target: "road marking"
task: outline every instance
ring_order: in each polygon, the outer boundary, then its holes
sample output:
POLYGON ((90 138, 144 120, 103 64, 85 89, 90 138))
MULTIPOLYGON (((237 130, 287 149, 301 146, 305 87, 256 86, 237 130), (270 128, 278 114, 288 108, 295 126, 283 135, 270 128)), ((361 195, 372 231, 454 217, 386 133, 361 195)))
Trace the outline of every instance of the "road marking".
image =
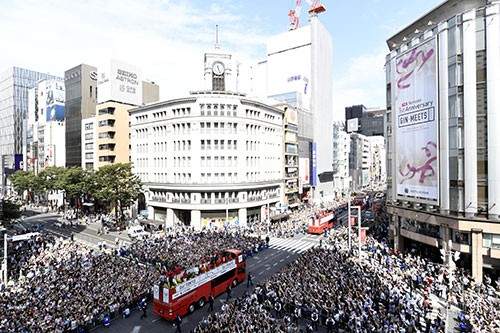
POLYGON ((277 266, 278 263, 274 263, 273 266, 277 266))
POLYGON ((260 260, 256 263, 260 264, 262 261, 263 260, 260 260))
POLYGON ((285 259, 281 259, 280 262, 283 262, 284 260, 285 259))
POLYGON ((270 256, 265 256, 264 259, 268 259, 269 257, 270 256))
POLYGON ((270 267, 267 267, 266 270, 270 270, 270 267))
POLYGON ((290 258, 290 256, 289 254, 286 258, 288 258, 286 259, 290 258))
POLYGON ((260 272, 259 275, 262 275, 263 273, 264 272, 260 272))
POLYGON ((141 326, 135 326, 133 330, 132 329, 131 333, 139 333, 141 329, 141 326))
POLYGON ((153 320, 152 319, 152 323, 154 323, 160 320, 161 320, 161 318, 157 318, 153 320))

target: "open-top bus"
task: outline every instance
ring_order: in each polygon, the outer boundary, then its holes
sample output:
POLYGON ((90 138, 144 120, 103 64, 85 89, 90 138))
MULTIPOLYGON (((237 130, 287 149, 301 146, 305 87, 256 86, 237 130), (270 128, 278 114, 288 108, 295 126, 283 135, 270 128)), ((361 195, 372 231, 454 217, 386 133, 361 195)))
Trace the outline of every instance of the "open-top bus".
POLYGON ((308 232, 312 234, 322 234, 325 229, 333 228, 335 220, 335 215, 334 211, 330 210, 324 210, 309 218, 308 232))
POLYGON ((173 286, 169 286, 168 283, 160 283, 153 286, 153 309, 155 314, 169 320, 175 320, 177 313, 181 316, 194 312, 197 307, 202 308, 208 300, 210 293, 215 297, 225 292, 228 284, 232 287, 245 280, 246 276, 246 260, 241 252, 237 250, 228 250, 222 253, 222 258, 227 258, 222 262, 197 276, 173 286))

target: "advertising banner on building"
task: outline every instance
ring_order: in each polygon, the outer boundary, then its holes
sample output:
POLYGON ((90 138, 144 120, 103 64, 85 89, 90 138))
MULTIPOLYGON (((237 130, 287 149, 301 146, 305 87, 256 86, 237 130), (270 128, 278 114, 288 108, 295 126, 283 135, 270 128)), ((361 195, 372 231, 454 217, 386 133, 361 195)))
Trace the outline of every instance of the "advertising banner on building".
POLYGON ((310 170, 309 165, 310 161, 309 158, 299 158, 299 176, 302 184, 309 184, 310 182, 310 170))
POLYGON ((64 109, 65 111, 65 88, 64 83, 57 80, 52 80, 45 83, 45 96, 46 110, 45 114, 47 122, 52 121, 63 121, 65 118, 64 109))
POLYGON ((99 75, 98 84, 99 91, 98 98, 98 103, 113 101, 135 105, 142 105, 142 77, 140 68, 136 66, 114 59, 111 59, 109 69, 105 68, 99 75))
POLYGON ((24 164, 23 155, 21 154, 15 154, 14 157, 15 164, 14 167, 15 171, 22 170, 24 170, 24 164))
POLYGON ((438 59, 436 38, 433 38, 408 51, 396 58, 395 85, 395 109, 394 107, 396 129, 395 152, 396 167, 395 174, 397 193, 398 197, 412 198, 437 203, 439 191, 438 184, 438 117, 437 112, 438 90, 438 59))
POLYGON ((44 166, 46 167, 50 167, 55 166, 55 146, 53 145, 46 145, 45 148, 45 161, 44 166))
POLYGON ((313 142, 312 145, 312 166, 311 185, 314 187, 318 186, 317 185, 317 147, 315 142, 313 142))

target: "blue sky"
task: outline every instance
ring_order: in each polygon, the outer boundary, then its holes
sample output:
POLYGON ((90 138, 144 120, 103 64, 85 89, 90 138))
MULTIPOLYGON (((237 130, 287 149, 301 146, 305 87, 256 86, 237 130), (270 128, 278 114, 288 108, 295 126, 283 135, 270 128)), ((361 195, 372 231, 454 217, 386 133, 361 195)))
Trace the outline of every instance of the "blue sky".
MULTIPOLYGON (((0 0, 0 46, 0 72, 10 66, 18 66, 62 76, 65 70, 81 63, 96 65, 104 63, 113 57, 142 67, 143 76, 161 84, 161 99, 175 98, 197 88, 195 82, 202 72, 203 53, 213 49, 215 24, 220 26, 220 38, 223 50, 233 54, 244 61, 261 60, 265 55, 265 44, 268 37, 286 31, 288 22, 288 10, 295 7, 295 0, 219 0, 215 1, 195 0, 172 1, 168 0, 76 0, 16 1, 0 0)), ((385 92, 384 56, 388 51, 385 40, 442 2, 441 0, 412 0, 408 1, 392 0, 322 0, 327 10, 318 17, 330 33, 333 41, 334 105, 335 112, 342 114, 346 105, 363 104, 370 107, 385 107, 385 92)), ((303 0, 301 22, 307 25, 307 2, 303 0)))

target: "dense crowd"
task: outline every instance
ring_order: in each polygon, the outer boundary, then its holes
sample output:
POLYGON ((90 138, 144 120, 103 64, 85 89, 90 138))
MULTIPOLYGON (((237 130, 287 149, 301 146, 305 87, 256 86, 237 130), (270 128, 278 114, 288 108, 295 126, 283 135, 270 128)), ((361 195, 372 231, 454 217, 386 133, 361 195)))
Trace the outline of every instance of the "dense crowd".
POLYGON ((63 240, 46 233, 23 242, 18 242, 9 254, 9 263, 10 283, 2 288, 0 295, 0 332, 62 332, 75 330, 79 327, 87 329, 100 322, 104 316, 135 306, 144 296, 150 293, 152 285, 159 280, 162 276, 155 266, 162 265, 162 272, 166 267, 183 270, 197 264, 206 258, 230 248, 251 251, 262 247, 264 242, 258 238, 233 231, 205 231, 197 232, 185 230, 143 242, 136 242, 127 251, 128 256, 122 256, 123 252, 99 250, 68 240, 63 240))
POLYGON ((304 254, 277 274, 259 284, 251 294, 246 294, 231 304, 224 307, 221 312, 208 315, 195 329, 196 333, 216 332, 295 332, 312 331, 317 324, 326 326, 329 332, 343 331, 348 332, 445 332, 446 309, 437 304, 436 299, 447 300, 449 295, 453 305, 460 305, 464 310, 460 315, 460 322, 448 322, 462 332, 500 332, 500 280, 492 281, 486 275, 484 284, 476 283, 464 270, 456 270, 452 290, 447 290, 449 275, 447 268, 412 253, 398 253, 387 246, 387 215, 382 205, 370 230, 361 261, 347 249, 347 228, 337 228, 329 233, 330 248, 314 248, 304 254))
MULTIPOLYGON (((484 332, 500 332, 500 280, 493 281, 486 276, 483 283, 476 283, 467 271, 455 270, 452 289, 448 289, 450 275, 446 267, 432 262, 413 253, 398 253, 387 245, 388 216, 381 204, 370 228, 360 261, 347 247, 348 228, 341 226, 329 231, 325 247, 316 247, 303 254, 275 275, 259 283, 251 292, 223 305, 222 310, 205 317, 194 330, 198 333, 219 332, 296 332, 311 331, 318 325, 326 326, 329 332, 441 332, 445 330, 445 309, 437 311, 436 299, 450 299, 452 303, 464 309, 460 319, 461 331, 484 332)), ((68 240, 64 240, 45 234, 27 241, 16 243, 9 254, 10 283, 0 289, 0 332, 64 332, 74 330, 78 327, 90 328, 107 314, 135 306, 151 289, 152 285, 166 275, 177 274, 188 268, 198 267, 200 273, 204 265, 214 260, 226 249, 233 248, 249 254, 265 247, 265 241, 249 232, 237 229, 206 230, 178 229, 167 232, 164 236, 136 242, 119 252, 102 251, 68 240)), ((267 234, 290 235, 306 225, 310 216, 318 213, 319 207, 306 207, 292 214, 289 219, 274 227, 267 226, 267 234)))
POLYGON ((265 242, 258 237, 249 234, 238 229, 204 229, 200 231, 186 229, 168 232, 164 237, 153 237, 143 241, 132 243, 127 253, 143 262, 153 264, 157 266, 163 271, 170 272, 178 267, 182 270, 199 266, 203 263, 208 262, 218 253, 222 253, 228 249, 236 249, 248 254, 263 247, 265 242))
POLYGON ((87 329, 101 320, 103 316, 119 309, 134 306, 138 299, 149 292, 152 284, 160 277, 155 270, 142 265, 131 265, 128 260, 112 254, 90 248, 69 240, 63 240, 46 234, 36 239, 32 239, 19 246, 10 258, 10 267, 14 283, 5 286, 0 296, 0 332, 62 332, 80 327, 87 329))

